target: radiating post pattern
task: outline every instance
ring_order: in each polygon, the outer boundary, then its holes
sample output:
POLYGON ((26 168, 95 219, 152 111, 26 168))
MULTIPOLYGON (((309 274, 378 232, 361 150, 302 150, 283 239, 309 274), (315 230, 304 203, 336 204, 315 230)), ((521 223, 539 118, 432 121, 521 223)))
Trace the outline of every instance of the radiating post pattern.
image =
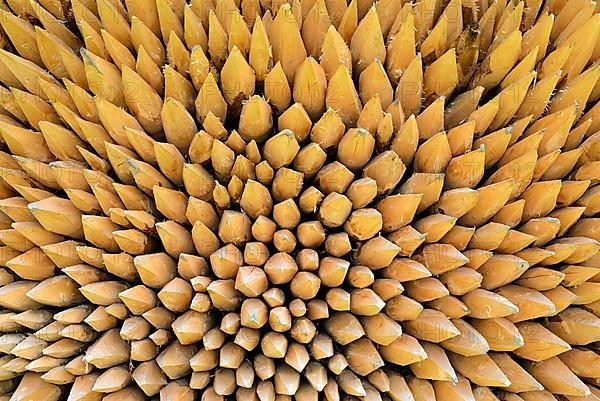
POLYGON ((0 401, 600 401, 600 2, 587 0, 0 0, 0 401))

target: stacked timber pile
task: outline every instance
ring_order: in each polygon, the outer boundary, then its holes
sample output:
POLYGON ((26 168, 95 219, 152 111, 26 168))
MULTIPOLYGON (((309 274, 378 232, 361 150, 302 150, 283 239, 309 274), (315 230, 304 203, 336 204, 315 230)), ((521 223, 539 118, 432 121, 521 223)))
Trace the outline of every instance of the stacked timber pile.
POLYGON ((101 0, 0 0, 0 401, 292 401, 599 401, 600 391, 600 6, 592 0, 377 0, 101 0))

